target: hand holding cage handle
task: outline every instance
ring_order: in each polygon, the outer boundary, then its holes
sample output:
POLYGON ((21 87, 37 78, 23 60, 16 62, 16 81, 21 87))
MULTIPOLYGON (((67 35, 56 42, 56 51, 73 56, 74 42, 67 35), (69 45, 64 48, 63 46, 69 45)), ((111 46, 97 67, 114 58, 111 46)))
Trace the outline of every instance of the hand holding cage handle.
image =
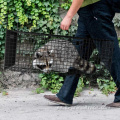
MULTIPOLYGON (((58 34, 60 29, 61 29, 60 26, 57 26, 57 28, 55 34, 56 35, 60 35, 58 34)), ((68 29, 70 30, 61 30, 64 31, 68 31, 68 33, 71 33, 67 35, 70 35, 70 37, 72 32, 70 28, 68 29)))

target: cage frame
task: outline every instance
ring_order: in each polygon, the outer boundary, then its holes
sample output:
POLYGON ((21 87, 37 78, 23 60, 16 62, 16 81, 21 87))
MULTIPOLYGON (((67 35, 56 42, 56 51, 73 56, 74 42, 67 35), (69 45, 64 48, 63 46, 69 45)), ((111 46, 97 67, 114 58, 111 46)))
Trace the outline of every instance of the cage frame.
MULTIPOLYGON (((5 49, 4 64, 4 65, 3 69, 6 70, 10 68, 11 66, 15 65, 16 53, 17 45, 17 41, 18 33, 19 33, 23 34, 21 33, 29 34, 40 35, 45 36, 60 37, 61 39, 61 37, 70 39, 70 40, 75 38, 78 39, 87 39, 91 40, 91 38, 82 38, 71 36, 58 35, 48 34, 41 33, 29 32, 24 32, 16 30, 17 31, 13 30, 10 30, 6 29, 6 34, 5 49), (13 54, 14 59, 12 59, 10 60, 7 56, 6 54, 8 50, 9 52, 11 48, 9 48, 9 44, 13 42, 14 44, 14 52, 13 50, 11 54, 13 54), (11 42, 8 38, 8 34, 9 34, 12 33, 11 40, 12 38, 11 42), (15 37, 15 41, 14 39, 15 37)), ((104 41, 109 41, 111 40, 104 39, 104 41)), ((96 39, 97 41, 101 41, 101 39, 96 39)))

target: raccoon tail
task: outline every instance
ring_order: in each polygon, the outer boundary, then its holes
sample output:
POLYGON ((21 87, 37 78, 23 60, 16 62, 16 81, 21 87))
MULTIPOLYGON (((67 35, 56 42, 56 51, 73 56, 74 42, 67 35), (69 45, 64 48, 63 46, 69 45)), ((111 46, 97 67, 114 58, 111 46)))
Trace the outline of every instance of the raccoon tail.
POLYGON ((79 61, 77 58, 77 62, 79 65, 79 71, 86 74, 91 74, 95 72, 96 70, 96 68, 94 64, 90 62, 79 57, 79 61))
POLYGON ((95 72, 96 70, 96 68, 94 64, 89 62, 88 63, 88 64, 85 71, 83 72, 86 74, 91 74, 95 72))

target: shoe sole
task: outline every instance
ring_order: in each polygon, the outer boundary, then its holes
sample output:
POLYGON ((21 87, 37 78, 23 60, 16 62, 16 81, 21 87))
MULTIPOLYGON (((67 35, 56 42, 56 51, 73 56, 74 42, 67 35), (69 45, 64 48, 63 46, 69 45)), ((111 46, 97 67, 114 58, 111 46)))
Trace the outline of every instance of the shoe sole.
POLYGON ((46 99, 50 101, 51 102, 56 103, 60 105, 67 106, 72 106, 72 104, 68 104, 63 102, 59 102, 48 99, 44 97, 46 99))
POLYGON ((106 107, 116 108, 120 108, 120 106, 110 106, 106 105, 106 107))

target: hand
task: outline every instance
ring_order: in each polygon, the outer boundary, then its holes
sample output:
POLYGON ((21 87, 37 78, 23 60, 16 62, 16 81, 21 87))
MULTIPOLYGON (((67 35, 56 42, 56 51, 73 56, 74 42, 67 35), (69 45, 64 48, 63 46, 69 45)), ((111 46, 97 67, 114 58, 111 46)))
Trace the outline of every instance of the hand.
POLYGON ((72 20, 72 18, 65 16, 61 23, 60 28, 63 30, 68 30, 71 24, 72 20))

